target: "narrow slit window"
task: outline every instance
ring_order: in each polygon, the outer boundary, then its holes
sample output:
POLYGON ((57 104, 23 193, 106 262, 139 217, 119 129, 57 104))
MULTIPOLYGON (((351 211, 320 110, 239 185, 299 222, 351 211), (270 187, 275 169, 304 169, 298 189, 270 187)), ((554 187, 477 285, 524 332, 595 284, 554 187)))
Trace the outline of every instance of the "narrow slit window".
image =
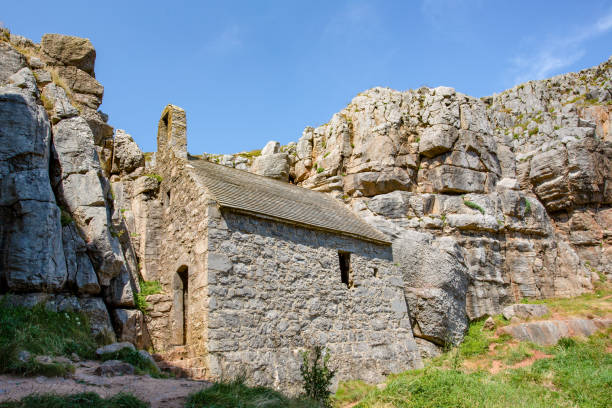
POLYGON ((339 259, 339 263, 341 275, 341 281, 349 287, 351 287, 351 279, 350 272, 351 274, 350 261, 350 253, 338 251, 339 259))

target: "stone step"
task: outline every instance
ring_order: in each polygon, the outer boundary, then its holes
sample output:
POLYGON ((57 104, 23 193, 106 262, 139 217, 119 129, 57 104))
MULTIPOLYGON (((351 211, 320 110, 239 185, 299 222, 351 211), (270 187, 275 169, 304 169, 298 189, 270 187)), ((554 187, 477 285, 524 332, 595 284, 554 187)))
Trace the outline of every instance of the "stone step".
POLYGON ((205 364, 205 359, 200 357, 192 358, 179 360, 167 361, 165 360, 158 362, 159 368, 163 370, 171 373, 177 377, 183 378, 202 379, 206 379, 207 372, 205 364))

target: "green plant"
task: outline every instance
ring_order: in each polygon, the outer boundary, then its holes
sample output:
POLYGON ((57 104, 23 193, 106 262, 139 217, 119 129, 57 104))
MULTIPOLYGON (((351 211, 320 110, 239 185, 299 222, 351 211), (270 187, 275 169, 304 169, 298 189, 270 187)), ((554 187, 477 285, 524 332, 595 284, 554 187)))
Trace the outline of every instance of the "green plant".
POLYGON ((525 197, 524 200, 525 204, 525 208, 523 213, 523 217, 524 217, 531 213, 532 209, 531 208, 531 204, 529 200, 525 197))
POLYGON ((62 226, 66 226, 72 224, 74 221, 70 214, 65 208, 61 207, 60 208, 60 221, 62 226))
POLYGON ((302 352, 302 357, 303 361, 300 370, 304 384, 305 395, 309 398, 320 403, 325 407, 331 407, 330 398, 331 393, 329 388, 336 371, 330 369, 328 365, 330 354, 320 346, 315 346, 312 352, 306 351, 302 352))
POLYGON ((466 200, 464 200, 464 205, 465 205, 470 208, 476 210, 480 212, 484 215, 485 213, 485 211, 481 206, 474 202, 466 200))
POLYGON ((0 403, 0 408, 98 408, 145 408, 151 406, 128 393, 121 393, 105 399, 92 392, 83 393, 68 395, 42 394, 35 394, 27 396, 18 401, 13 401, 0 403))
POLYGON ((163 179, 159 174, 151 173, 149 174, 144 175, 148 177, 154 179, 161 183, 163 179))
POLYGON ((537 134, 539 132, 539 128, 537 127, 534 128, 528 132, 529 136, 531 136, 537 134))
POLYGON ((318 167, 317 169, 317 173, 322 173, 325 169, 322 167, 318 167))
POLYGON ((327 155, 328 157, 331 152, 326 152, 323 157, 324 159, 325 157, 326 159, 327 155))
POLYGON ((150 305, 146 301, 146 297, 150 295, 162 293, 163 291, 160 281, 148 281, 140 280, 140 291, 134 294, 134 300, 137 308, 146 314, 147 310, 150 305))

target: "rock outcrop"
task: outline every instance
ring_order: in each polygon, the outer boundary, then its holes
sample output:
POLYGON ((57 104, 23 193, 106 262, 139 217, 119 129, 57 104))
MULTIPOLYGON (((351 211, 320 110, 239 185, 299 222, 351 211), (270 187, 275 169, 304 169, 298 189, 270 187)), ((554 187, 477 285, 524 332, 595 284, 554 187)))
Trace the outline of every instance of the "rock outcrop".
POLYGON ((8 299, 11 304, 29 306, 44 302, 52 310, 75 310, 88 314, 94 334, 113 340, 115 328, 122 338, 146 347, 147 335, 135 329, 143 319, 141 311, 132 309, 135 305, 133 293, 138 289, 138 271, 130 245, 122 246, 120 234, 113 223, 113 195, 108 178, 112 170, 122 174, 130 173, 144 164, 143 155, 127 134, 118 131, 115 143, 112 128, 106 124, 107 116, 97 109, 102 102, 103 88, 94 77, 95 51, 89 40, 56 34, 45 35, 40 45, 18 36, 8 35, 4 30, 0 42, 0 212, 1 225, 0 290, 12 292, 8 299), (111 323, 109 309, 113 312, 115 327, 111 323))

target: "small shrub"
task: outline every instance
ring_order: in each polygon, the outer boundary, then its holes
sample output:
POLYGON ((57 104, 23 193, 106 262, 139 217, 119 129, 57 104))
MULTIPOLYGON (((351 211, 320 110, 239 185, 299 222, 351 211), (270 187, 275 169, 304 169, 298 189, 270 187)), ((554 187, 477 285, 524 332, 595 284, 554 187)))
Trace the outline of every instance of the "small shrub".
POLYGON ((482 213, 481 214, 485 215, 485 210, 479 205, 478 204, 471 201, 465 200, 464 199, 464 204, 468 207, 478 211, 482 213))
POLYGON ((60 208, 60 212, 61 210, 60 217, 60 221, 62 226, 66 226, 72 224, 74 221, 69 212, 65 209, 61 207, 60 208))
POLYGON ((140 292, 135 293, 134 298, 135 303, 137 308, 146 314, 148 309, 149 305, 146 301, 146 297, 150 295, 162 293, 162 289, 160 281, 148 281, 140 280, 140 292))
POLYGON ((318 167, 317 169, 317 173, 322 173, 325 169, 322 167, 318 167))
POLYGON ((331 407, 330 398, 331 393, 329 389, 332 379, 335 375, 335 371, 330 369, 328 365, 330 354, 320 346, 315 346, 313 352, 306 351, 302 353, 303 363, 300 370, 304 383, 304 387, 305 395, 313 400, 321 403, 325 407, 331 407))
POLYGON ((150 174, 146 174, 147 177, 154 179, 161 183, 163 179, 159 174, 151 173, 150 174))
POLYGON ((525 203, 525 207, 524 211, 523 216, 524 217, 530 214, 532 210, 530 201, 526 198, 524 198, 525 203))
POLYGON ((532 136, 538 133, 539 132, 539 128, 537 127, 533 128, 535 129, 530 130, 528 134, 530 135, 528 136, 532 136))
POLYGON ((331 152, 326 152, 323 157, 324 158, 328 157, 331 152))

